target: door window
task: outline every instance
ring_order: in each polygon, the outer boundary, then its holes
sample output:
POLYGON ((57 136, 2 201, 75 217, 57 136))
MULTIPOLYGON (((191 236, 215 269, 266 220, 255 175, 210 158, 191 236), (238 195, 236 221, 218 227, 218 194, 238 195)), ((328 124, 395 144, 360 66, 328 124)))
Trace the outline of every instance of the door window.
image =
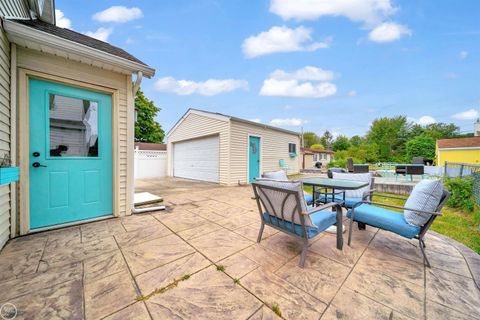
POLYGON ((50 157, 98 157, 98 102, 63 96, 55 94, 49 94, 49 111, 50 157))

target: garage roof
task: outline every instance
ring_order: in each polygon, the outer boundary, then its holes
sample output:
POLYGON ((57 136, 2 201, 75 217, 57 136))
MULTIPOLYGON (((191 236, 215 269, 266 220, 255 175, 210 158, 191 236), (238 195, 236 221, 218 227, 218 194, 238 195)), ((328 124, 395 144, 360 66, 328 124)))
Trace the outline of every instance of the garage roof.
POLYGON ((234 121, 241 122, 252 125, 260 127, 290 134, 297 136, 300 136, 301 134, 297 132, 268 125, 248 120, 216 112, 207 111, 193 108, 189 108, 186 112, 175 124, 169 131, 166 136, 168 136, 178 127, 189 114, 193 113, 202 115, 208 117, 219 118, 228 121, 234 121))
POLYGON ((464 137, 466 138, 461 138, 441 139, 437 140, 438 146, 438 148, 476 148, 480 147, 480 137, 464 137))

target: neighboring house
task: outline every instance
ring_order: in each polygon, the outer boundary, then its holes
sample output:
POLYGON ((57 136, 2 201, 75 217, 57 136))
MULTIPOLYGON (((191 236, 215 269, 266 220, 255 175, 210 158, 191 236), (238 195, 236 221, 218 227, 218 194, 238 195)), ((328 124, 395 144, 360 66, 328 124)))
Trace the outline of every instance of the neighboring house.
POLYGON ((480 164, 480 136, 476 136, 474 137, 457 138, 445 139, 441 139, 437 140, 436 151, 437 165, 442 166, 447 162, 455 162, 473 164, 480 164))
POLYGON ((298 155, 300 143, 300 137, 299 133, 218 113, 189 109, 167 134, 167 156, 168 160, 167 169, 168 175, 229 185, 243 184, 251 182, 263 172, 277 170, 284 168, 290 174, 299 173, 298 155))
POLYGON ((300 160, 302 169, 309 169, 321 167, 326 167, 328 163, 334 160, 333 155, 334 157, 334 151, 330 150, 323 150, 307 148, 301 148, 301 155, 300 160))
POLYGON ((154 70, 122 49, 73 31, 55 26, 54 0, 1 0, 0 5, 0 156, 11 156, 12 164, 20 167, 20 182, 0 186, 0 247, 11 237, 41 230, 113 216, 123 216, 131 213, 133 189, 134 96, 143 75, 149 78, 154 75, 154 70), (132 74, 136 75, 136 84, 132 83, 132 74))
POLYGON ((135 145, 135 149, 142 150, 164 151, 168 150, 167 149, 167 145, 166 144, 154 143, 139 142, 135 142, 134 147, 135 145))

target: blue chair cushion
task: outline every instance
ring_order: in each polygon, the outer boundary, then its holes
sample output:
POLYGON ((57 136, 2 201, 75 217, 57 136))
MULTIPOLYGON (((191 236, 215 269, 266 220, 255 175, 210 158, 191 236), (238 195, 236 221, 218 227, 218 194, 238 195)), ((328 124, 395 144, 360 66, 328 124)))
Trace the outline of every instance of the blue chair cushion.
MULTIPOLYGON (((345 207, 350 208, 351 208, 357 203, 362 201, 362 198, 350 197, 346 197, 345 200, 345 207)), ((326 199, 326 203, 335 202, 339 202, 337 203, 343 202, 343 196, 341 195, 337 195, 334 197, 331 196, 333 195, 327 195, 326 199), (332 202, 332 199, 336 199, 334 200, 332 202)), ((321 201, 325 201, 325 196, 319 196, 319 200, 321 201)))
POLYGON ((304 193, 305 202, 308 204, 312 203, 313 201, 313 195, 308 193, 304 193))
MULTIPOLYGON (((355 209, 354 221, 358 221, 385 230, 390 231, 409 239, 413 238, 418 235, 421 227, 409 225, 406 221, 402 213, 367 204, 363 204, 355 209)), ((351 209, 347 213, 347 217, 351 218, 351 209)))
MULTIPOLYGON (((314 237, 329 227, 336 223, 336 211, 324 210, 313 213, 310 217, 312 221, 318 228, 308 226, 306 227, 307 237, 309 239, 314 237)), ((271 225, 287 230, 288 232, 292 232, 292 223, 278 219, 276 217, 265 212, 263 215, 264 223, 271 225)), ((294 224, 294 233, 302 237, 303 237, 303 232, 301 224, 294 224)))

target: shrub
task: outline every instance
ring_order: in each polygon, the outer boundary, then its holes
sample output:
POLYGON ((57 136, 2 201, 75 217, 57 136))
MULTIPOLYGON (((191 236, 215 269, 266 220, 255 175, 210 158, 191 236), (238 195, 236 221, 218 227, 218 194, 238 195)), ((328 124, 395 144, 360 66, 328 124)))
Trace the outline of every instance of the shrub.
POLYGON ((444 178, 446 189, 452 193, 447 203, 450 207, 459 208, 464 210, 468 212, 473 212, 475 208, 475 200, 473 192, 473 178, 469 177, 459 178, 444 178))

